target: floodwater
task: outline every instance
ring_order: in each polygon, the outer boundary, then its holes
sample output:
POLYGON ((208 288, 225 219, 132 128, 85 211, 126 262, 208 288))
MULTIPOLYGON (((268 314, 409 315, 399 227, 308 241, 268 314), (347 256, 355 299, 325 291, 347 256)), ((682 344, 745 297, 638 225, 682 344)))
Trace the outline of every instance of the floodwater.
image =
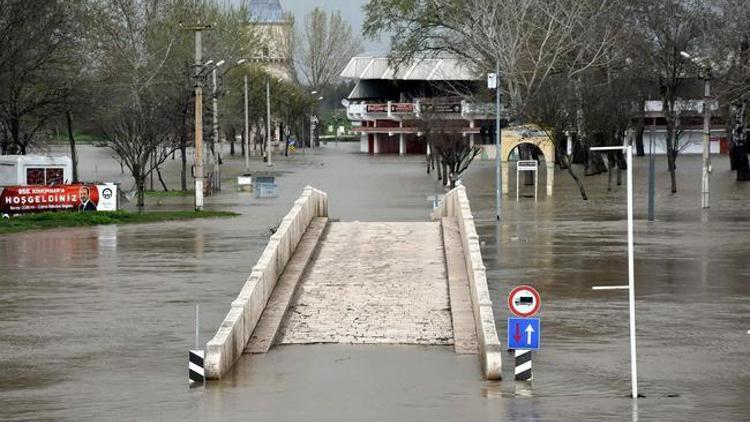
MULTIPOLYGON (((517 388, 512 381, 511 355, 504 355, 504 382, 484 382, 475 356, 456 356, 449 347, 387 346, 282 346, 265 355, 245 356, 230 377, 202 388, 187 388, 186 353, 194 344, 194 302, 200 302, 201 345, 213 335, 275 227, 306 183, 330 193, 330 216, 344 220, 425 221, 433 204, 426 198, 443 191, 424 171, 423 157, 369 156, 356 154, 356 145, 330 145, 320 150, 276 161, 273 168, 280 186, 280 198, 260 200, 230 189, 207 199, 207 208, 233 210, 243 214, 234 218, 28 232, 0 238, 0 420, 523 420, 747 420, 750 416, 750 262, 750 185, 735 184, 725 156, 714 160, 712 209, 706 214, 699 211, 699 158, 686 156, 679 159, 680 193, 669 195, 664 163, 657 164, 657 222, 645 222, 645 158, 636 161, 636 288, 640 393, 646 395, 636 403, 627 397, 630 391, 627 298, 625 290, 591 291, 594 285, 626 284, 625 186, 606 191, 606 176, 585 178, 591 199, 581 202, 569 177, 558 170, 554 197, 529 198, 504 198, 502 225, 495 222, 493 163, 476 162, 465 179, 479 231, 500 335, 504 341, 505 297, 512 286, 528 282, 542 291, 542 350, 534 355, 534 381, 531 389, 517 388)), ((90 179, 125 180, 107 150, 89 147, 82 150, 83 175, 90 179)), ((149 200, 149 208, 190 208, 191 198, 149 200)), ((224 173, 228 178, 241 172, 242 159, 233 158, 224 173)), ((168 182, 174 187, 177 161, 169 163, 168 182)), ((268 168, 253 158, 253 173, 268 168)))

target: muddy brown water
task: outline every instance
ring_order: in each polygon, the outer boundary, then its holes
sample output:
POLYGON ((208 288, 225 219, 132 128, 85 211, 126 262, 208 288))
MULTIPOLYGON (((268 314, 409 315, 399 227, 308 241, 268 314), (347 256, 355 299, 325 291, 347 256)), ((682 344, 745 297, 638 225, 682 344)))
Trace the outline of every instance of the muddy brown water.
MULTIPOLYGON (((657 222, 646 222, 646 160, 636 159, 636 287, 640 392, 647 396, 636 403, 626 397, 630 390, 626 291, 591 291, 593 285, 626 284, 625 186, 606 191, 606 177, 585 178, 592 200, 580 201, 568 176, 558 171, 553 198, 505 198, 502 224, 495 223, 492 162, 476 162, 465 179, 481 240, 499 331, 504 342, 505 296, 513 285, 533 284, 542 291, 542 350, 535 354, 533 390, 515 389, 510 355, 504 354, 504 382, 484 382, 475 356, 456 356, 449 347, 320 345, 275 347, 268 355, 244 356, 231 376, 205 388, 187 388, 186 351, 193 346, 193 303, 201 303, 201 344, 212 336, 276 225, 306 183, 330 192, 331 215, 345 220, 425 221, 432 207, 427 197, 443 191, 424 171, 422 157, 370 156, 356 154, 356 145, 328 145, 325 149, 275 161, 281 197, 264 201, 230 189, 207 199, 207 208, 241 211, 237 218, 28 232, 0 237, 0 420, 251 420, 747 420, 750 416, 750 337, 750 185, 735 184, 725 156, 714 160, 712 208, 707 214, 699 211, 699 157, 680 157, 680 193, 670 195, 663 163, 657 164, 657 222)), ((82 174, 91 179, 127 181, 106 149, 83 147, 82 174)), ((190 209, 191 198, 166 198, 148 201, 151 208, 190 209)), ((228 179, 241 172, 242 159, 233 158, 224 173, 228 179)), ((175 185, 177 161, 168 164, 167 181, 175 185)), ((265 165, 253 160, 253 172, 267 171, 265 165)))

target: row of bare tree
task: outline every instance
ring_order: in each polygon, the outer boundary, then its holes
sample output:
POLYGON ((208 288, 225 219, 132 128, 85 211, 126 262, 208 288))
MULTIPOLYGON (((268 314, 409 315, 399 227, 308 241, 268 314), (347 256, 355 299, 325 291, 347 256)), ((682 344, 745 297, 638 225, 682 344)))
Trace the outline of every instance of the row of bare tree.
MULTIPOLYGON (((750 92, 750 2, 743 0, 635 0, 629 1, 607 0, 378 0, 367 3, 364 30, 369 37, 391 34, 391 58, 396 65, 426 56, 447 55, 461 58, 472 65, 478 75, 493 71, 498 63, 501 70, 504 105, 512 124, 536 123, 548 132, 560 148, 570 133, 585 152, 588 146, 621 144, 628 131, 636 132, 638 152, 643 155, 644 103, 650 99, 661 99, 666 123, 666 145, 672 192, 677 192, 676 161, 684 143, 680 134, 681 100, 689 98, 689 84, 699 78, 712 77, 731 135, 733 169, 737 170, 738 181, 750 179, 746 130, 750 92), (702 60, 699 64, 683 58, 682 51, 702 60)), ((588 175, 605 169, 599 156, 585 157, 588 175)), ((585 191, 568 162, 562 163, 577 181, 585 199, 585 191)))

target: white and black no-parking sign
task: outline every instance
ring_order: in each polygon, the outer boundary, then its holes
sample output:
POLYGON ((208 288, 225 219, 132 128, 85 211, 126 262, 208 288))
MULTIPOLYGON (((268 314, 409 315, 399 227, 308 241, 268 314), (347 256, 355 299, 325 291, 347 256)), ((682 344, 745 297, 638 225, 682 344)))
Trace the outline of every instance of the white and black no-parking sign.
POLYGON ((541 304, 541 298, 539 292, 531 286, 525 285, 521 285, 512 289, 508 297, 508 304, 510 309, 513 314, 519 317, 530 317, 534 315, 539 311, 541 304))

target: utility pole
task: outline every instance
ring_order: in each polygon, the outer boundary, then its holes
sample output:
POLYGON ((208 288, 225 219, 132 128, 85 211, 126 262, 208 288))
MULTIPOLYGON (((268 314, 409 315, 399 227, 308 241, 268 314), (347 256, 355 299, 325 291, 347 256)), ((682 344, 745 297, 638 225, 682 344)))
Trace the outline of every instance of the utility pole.
POLYGON ((706 209, 710 207, 709 189, 710 175, 710 120, 711 116, 710 109, 710 97, 711 89, 710 85, 711 73, 710 67, 706 65, 704 68, 705 75, 704 84, 704 99, 703 103, 704 125, 703 156, 701 203, 702 208, 706 209))
POLYGON ((270 82, 268 78, 266 80, 266 94, 267 128, 267 166, 270 167, 272 166, 272 161, 271 154, 272 156, 271 147, 272 143, 271 122, 270 92, 270 82))
POLYGON ((249 137, 249 125, 248 102, 248 76, 246 73, 244 76, 244 123, 245 161, 245 173, 248 174, 249 172, 249 150, 250 146, 249 137))
POLYGON ((194 155, 195 169, 195 210, 200 212, 203 208, 204 167, 203 160, 203 133, 202 110, 203 106, 202 55, 202 31, 212 29, 211 25, 199 25, 191 27, 184 27, 180 22, 180 29, 192 31, 195 33, 195 56, 194 73, 195 95, 195 151, 194 155))

